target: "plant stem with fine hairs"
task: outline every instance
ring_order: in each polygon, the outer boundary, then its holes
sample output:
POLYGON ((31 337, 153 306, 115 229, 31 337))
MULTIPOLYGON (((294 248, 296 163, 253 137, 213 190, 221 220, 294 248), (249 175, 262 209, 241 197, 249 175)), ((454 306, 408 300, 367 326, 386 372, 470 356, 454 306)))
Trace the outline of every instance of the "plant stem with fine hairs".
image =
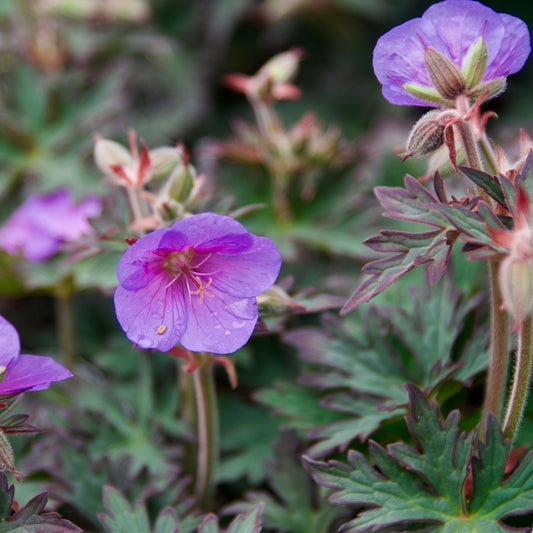
POLYGON ((504 436, 513 440, 519 428, 527 401, 532 365, 533 318, 531 316, 525 319, 518 332, 517 337, 517 348, 515 358, 515 364, 512 385, 504 418, 503 424, 504 436))

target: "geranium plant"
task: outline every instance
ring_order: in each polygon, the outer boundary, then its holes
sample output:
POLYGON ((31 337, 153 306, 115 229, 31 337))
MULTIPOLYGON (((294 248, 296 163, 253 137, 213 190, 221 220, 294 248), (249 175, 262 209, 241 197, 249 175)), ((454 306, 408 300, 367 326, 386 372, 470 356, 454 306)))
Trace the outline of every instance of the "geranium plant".
POLYGON ((8 178, 0 186, 4 208, 0 236, 0 532, 216 533, 477 532, 531 531, 533 523, 533 464, 530 393, 533 358, 533 295, 532 142, 526 128, 533 123, 527 80, 530 36, 526 21, 471 0, 433 2, 422 15, 376 35, 406 8, 401 3, 220 0, 181 3, 109 0, 105 6, 60 1, 7 3, 0 8, 3 47, 0 95, 0 158, 5 158, 8 178))

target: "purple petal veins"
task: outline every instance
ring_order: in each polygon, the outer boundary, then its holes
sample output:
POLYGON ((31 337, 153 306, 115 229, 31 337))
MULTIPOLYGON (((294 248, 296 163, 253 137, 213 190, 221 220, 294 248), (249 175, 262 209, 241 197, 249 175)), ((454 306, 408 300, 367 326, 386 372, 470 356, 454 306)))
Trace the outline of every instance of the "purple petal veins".
POLYGON ((463 68, 465 59, 472 45, 483 37, 487 45, 487 63, 481 81, 488 81, 507 76, 520 70, 526 61, 531 49, 529 32, 526 24, 521 20, 510 15, 498 13, 478 2, 470 0, 448 0, 431 5, 420 18, 413 19, 392 29, 379 39, 374 50, 373 61, 374 71, 381 84, 384 97, 392 103, 402 105, 412 105, 433 106, 411 94, 402 86, 407 83, 414 83, 432 89, 432 82, 426 67, 424 53, 426 47, 431 47, 449 57, 459 68, 463 68))
POLYGON ((114 296, 117 317, 128 338, 141 347, 167 351, 179 343, 191 351, 207 351, 221 354, 234 352, 245 344, 253 332, 258 316, 256 296, 267 290, 276 280, 281 264, 281 257, 274 243, 268 239, 253 235, 232 218, 211 213, 203 213, 176 222, 169 228, 159 229, 143 237, 129 248, 119 262, 117 276, 120 284, 114 296))

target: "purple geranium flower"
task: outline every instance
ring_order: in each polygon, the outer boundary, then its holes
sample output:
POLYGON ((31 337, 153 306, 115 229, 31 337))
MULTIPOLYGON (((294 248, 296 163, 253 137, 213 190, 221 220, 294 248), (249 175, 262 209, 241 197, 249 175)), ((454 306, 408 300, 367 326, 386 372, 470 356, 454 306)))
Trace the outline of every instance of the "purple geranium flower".
POLYGON ((128 338, 142 348, 167 352, 179 343, 189 350, 225 354, 234 352, 245 344, 253 332, 258 316, 256 297, 268 289, 275 282, 281 266, 281 257, 274 243, 269 239, 253 235, 232 218, 211 213, 204 213, 175 222, 171 227, 157 230, 141 238, 129 248, 119 262, 117 274, 120 285, 116 290, 114 298, 117 317, 128 338))
POLYGON ((479 97, 487 89, 491 97, 504 89, 506 77, 522 68, 530 52, 530 38, 527 26, 523 21, 510 15, 498 13, 478 2, 469 0, 448 0, 430 6, 421 18, 413 19, 391 30, 379 39, 374 50, 373 63, 375 73, 382 86, 383 95, 392 104, 440 107, 439 96, 427 66, 425 53, 428 48, 434 49, 450 60, 465 74, 466 79, 481 88, 476 92, 472 86, 466 87, 479 97), (476 68, 481 68, 482 72, 475 72, 476 68))
POLYGON ((74 201, 71 192, 66 189, 61 189, 53 193, 42 195, 33 195, 17 208, 0 230, 0 246, 10 254, 15 254, 20 251, 30 261, 38 263, 43 261, 56 253, 64 242, 73 241, 86 234, 90 234, 94 231, 86 219, 99 216, 102 208, 101 201, 96 198, 87 198, 77 206, 74 201))
POLYGON ((33 355, 20 354, 20 342, 18 333, 12 324, 7 321, 4 317, 0 316, 0 397, 16 394, 27 391, 34 391, 48 388, 51 382, 63 380, 72 377, 72 373, 49 357, 33 355))

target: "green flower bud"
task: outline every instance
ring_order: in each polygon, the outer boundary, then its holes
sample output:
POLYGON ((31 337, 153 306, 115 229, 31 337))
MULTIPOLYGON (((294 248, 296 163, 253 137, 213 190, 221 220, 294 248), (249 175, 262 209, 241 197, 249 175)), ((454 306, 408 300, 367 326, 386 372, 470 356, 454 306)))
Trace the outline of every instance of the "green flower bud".
POLYGON ((506 77, 501 77, 496 79, 480 83, 476 86, 469 93, 470 98, 474 102, 484 94, 488 91, 488 94, 484 97, 484 101, 485 101, 500 93, 504 91, 506 87, 506 77))
POLYGON ((431 104, 436 104, 440 106, 449 106, 449 102, 442 98, 442 97, 435 89, 427 87, 414 83, 409 82, 403 85, 404 89, 417 98, 431 104))
POLYGON ((290 50, 276 55, 266 62, 257 73, 255 77, 261 79, 267 78, 272 84, 286 83, 292 80, 296 74, 303 55, 303 50, 300 48, 294 48, 290 50))
POLYGON ((445 128, 440 118, 443 112, 439 110, 434 110, 423 115, 413 127, 409 135, 407 143, 407 149, 405 153, 400 155, 404 161, 409 156, 420 157, 427 155, 441 147, 444 143, 444 130, 445 128))
POLYGON ((463 71, 467 86, 470 89, 476 86, 480 82, 486 67, 487 57, 487 46, 483 37, 480 37, 475 44, 471 46, 465 59, 463 71))
POLYGON ((425 51, 425 59, 429 74, 438 93, 445 99, 449 101, 453 101, 458 96, 464 93, 466 89, 466 82, 465 77, 461 71, 450 59, 440 52, 428 46, 425 51))
POLYGON ((129 151, 125 147, 118 143, 98 136, 95 141, 94 155, 94 159, 97 166, 106 176, 114 176, 114 174, 110 167, 119 166, 126 166, 132 163, 132 157, 129 151))
POLYGON ((533 264, 532 260, 515 259, 511 253, 502 261, 499 271, 499 283, 505 309, 510 313, 514 320, 515 324, 519 324, 533 312, 533 264))
POLYGON ((150 150, 149 152, 152 174, 154 178, 162 177, 173 171, 177 164, 178 164, 182 161, 183 153, 177 147, 163 146, 150 150))

